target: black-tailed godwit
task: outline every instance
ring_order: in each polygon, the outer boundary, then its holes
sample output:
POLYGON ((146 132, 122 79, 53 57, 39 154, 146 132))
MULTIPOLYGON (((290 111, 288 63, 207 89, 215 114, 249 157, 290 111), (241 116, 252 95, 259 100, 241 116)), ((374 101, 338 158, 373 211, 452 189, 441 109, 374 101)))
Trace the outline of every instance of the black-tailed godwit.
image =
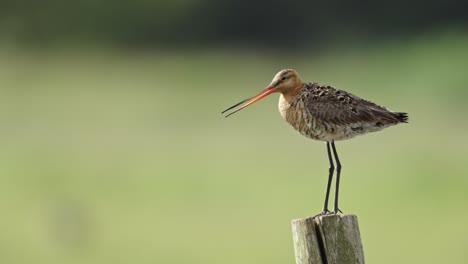
POLYGON ((312 139, 326 142, 327 152, 330 166, 323 210, 319 215, 341 212, 338 206, 338 198, 341 168, 341 164, 335 146, 335 141, 350 139, 355 136, 377 131, 401 123, 406 123, 408 119, 407 113, 393 111, 347 92, 328 85, 311 82, 303 82, 297 72, 292 69, 286 69, 277 73, 270 84, 258 93, 238 103, 222 112, 223 113, 241 106, 225 116, 227 117, 273 93, 281 93, 279 101, 279 111, 282 117, 301 134, 312 139), (335 168, 332 156, 332 151, 336 164, 336 175, 335 196, 333 212, 328 211, 328 201, 333 175, 335 168))

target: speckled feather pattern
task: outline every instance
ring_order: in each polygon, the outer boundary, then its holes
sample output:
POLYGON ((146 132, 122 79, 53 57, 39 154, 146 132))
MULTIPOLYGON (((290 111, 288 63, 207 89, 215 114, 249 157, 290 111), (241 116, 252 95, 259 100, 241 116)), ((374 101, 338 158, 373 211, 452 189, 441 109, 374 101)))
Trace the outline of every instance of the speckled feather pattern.
POLYGON ((289 102, 282 94, 279 103, 279 109, 283 118, 298 131, 303 135, 312 139, 324 141, 334 141, 350 139, 355 136, 377 131, 393 125, 407 121, 407 113, 393 112, 384 107, 358 97, 352 94, 328 85, 317 83, 303 83, 302 87, 298 95, 289 102))

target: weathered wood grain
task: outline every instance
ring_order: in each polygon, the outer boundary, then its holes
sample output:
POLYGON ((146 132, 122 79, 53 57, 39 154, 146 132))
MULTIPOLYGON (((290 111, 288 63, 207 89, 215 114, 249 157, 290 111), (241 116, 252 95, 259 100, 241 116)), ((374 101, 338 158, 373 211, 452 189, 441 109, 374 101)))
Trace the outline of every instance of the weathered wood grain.
POLYGON ((308 218, 292 220, 293 239, 296 262, 298 264, 307 264, 312 263, 317 264, 321 264, 323 263, 321 258, 317 236, 317 232, 313 217, 308 218))
POLYGON ((292 221, 293 237, 296 260, 296 264, 361 264, 365 263, 363 250, 357 218, 355 215, 326 215, 313 218, 311 217, 292 221))

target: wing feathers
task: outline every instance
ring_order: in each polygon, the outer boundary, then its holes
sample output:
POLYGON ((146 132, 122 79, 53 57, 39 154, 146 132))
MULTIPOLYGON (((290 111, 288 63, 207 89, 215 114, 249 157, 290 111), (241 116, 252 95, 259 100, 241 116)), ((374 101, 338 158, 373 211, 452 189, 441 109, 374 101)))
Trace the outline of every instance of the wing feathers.
POLYGON ((306 107, 312 116, 323 122, 338 125, 351 125, 356 123, 379 122, 383 124, 394 124, 402 122, 407 122, 408 117, 406 113, 401 113, 393 112, 384 107, 358 97, 350 93, 343 91, 331 86, 315 83, 306 83, 304 86, 304 93, 305 97, 303 99, 306 107))

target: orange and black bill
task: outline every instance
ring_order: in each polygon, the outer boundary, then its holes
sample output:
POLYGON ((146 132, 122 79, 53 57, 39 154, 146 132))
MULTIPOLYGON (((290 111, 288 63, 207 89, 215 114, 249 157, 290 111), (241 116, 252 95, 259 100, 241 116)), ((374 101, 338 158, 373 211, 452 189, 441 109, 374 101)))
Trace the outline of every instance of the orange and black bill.
POLYGON ((236 104, 223 111, 222 114, 223 114, 230 110, 234 109, 240 105, 244 103, 246 103, 236 110, 235 110, 224 117, 227 117, 247 107, 274 92, 275 88, 274 86, 269 86, 267 87, 256 94, 252 96, 247 98, 236 104))

